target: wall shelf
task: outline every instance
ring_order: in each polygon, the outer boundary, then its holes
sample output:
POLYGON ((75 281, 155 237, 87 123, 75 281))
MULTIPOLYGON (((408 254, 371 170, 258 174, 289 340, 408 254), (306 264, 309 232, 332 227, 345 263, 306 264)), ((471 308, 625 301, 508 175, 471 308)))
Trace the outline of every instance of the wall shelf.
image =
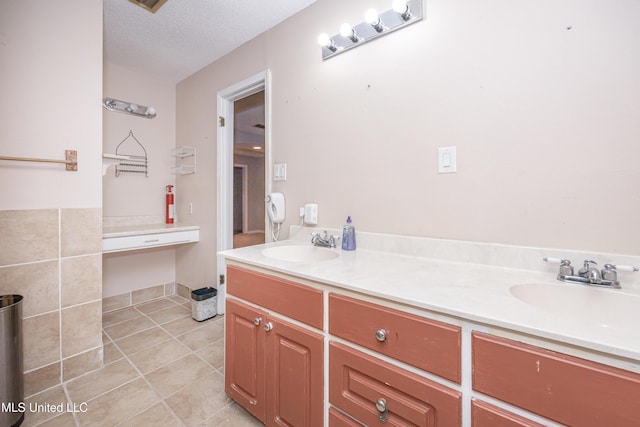
POLYGON ((193 147, 187 147, 181 146, 171 150, 171 154, 176 160, 175 165, 172 169, 173 173, 178 175, 195 174, 196 170, 196 149, 193 147))

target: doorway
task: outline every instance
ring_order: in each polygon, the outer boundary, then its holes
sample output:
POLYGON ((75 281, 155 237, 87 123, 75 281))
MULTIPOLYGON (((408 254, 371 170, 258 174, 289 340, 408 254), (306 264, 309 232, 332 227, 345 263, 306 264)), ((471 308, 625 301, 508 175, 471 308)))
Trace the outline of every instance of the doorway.
MULTIPOLYGON (((233 133, 234 125, 234 103, 237 101, 264 90, 264 191, 261 196, 271 191, 271 153, 270 149, 271 133, 271 71, 266 70, 231 86, 217 94, 218 125, 217 130, 217 187, 218 191, 217 206, 217 251, 223 251, 233 248, 233 172, 234 158, 233 149, 234 137, 233 133)), ((223 256, 217 254, 218 290, 224 282, 224 274, 226 266, 223 256)), ((268 226, 266 217, 263 217, 264 229, 267 230, 268 226)), ((219 298, 224 298, 224 293, 219 293, 219 298)))
POLYGON ((233 181, 233 248, 236 248, 265 243, 265 138, 265 107, 264 90, 234 101, 233 158, 234 168, 233 181))

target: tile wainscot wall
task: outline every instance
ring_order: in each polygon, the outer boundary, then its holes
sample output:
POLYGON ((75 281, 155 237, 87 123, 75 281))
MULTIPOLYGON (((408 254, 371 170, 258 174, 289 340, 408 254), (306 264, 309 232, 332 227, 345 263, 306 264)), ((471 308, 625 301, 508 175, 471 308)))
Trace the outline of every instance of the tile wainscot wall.
POLYGON ((102 211, 98 208, 78 209, 0 210, 0 294, 19 294, 23 296, 23 345, 26 397, 98 368, 103 365, 102 322, 102 211))

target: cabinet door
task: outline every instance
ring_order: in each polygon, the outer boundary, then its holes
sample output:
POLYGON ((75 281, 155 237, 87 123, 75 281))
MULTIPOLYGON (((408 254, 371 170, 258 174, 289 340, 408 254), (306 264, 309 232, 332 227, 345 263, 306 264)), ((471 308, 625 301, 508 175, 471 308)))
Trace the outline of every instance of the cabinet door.
POLYGON ((265 336, 262 325, 266 322, 266 313, 233 300, 227 299, 225 318, 225 390, 228 395, 257 418, 264 422, 266 405, 265 398, 265 336))
POLYGON ((265 328, 267 338, 267 426, 283 426, 306 427, 319 426, 323 425, 323 396, 324 386, 323 379, 324 351, 323 336, 278 319, 269 318, 265 328))

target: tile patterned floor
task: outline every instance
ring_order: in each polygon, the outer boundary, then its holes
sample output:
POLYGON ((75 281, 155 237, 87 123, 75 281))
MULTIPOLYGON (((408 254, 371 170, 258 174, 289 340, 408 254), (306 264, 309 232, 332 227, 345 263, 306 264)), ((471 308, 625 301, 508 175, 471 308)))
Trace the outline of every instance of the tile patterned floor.
POLYGON ((222 315, 203 322, 197 322, 191 318, 190 301, 178 296, 170 296, 105 314, 103 320, 104 367, 25 400, 28 408, 42 403, 41 408, 50 408, 54 410, 26 411, 24 426, 143 426, 223 426, 244 427, 263 425, 226 396, 224 392, 224 321, 222 315), (54 408, 61 403, 76 411, 59 413, 54 408))

